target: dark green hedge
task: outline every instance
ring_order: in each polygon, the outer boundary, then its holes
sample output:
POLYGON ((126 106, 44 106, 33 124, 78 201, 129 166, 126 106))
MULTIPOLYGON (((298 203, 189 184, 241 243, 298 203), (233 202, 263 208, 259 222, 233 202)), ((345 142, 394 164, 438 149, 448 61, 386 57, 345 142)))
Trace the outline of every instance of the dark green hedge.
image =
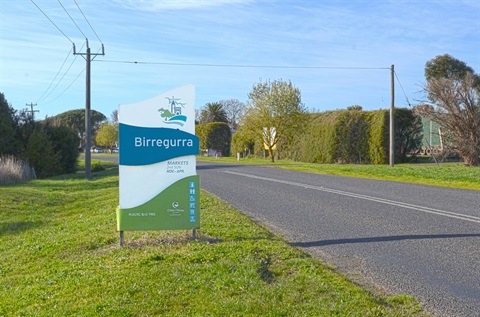
POLYGON ((209 149, 217 150, 221 152, 223 156, 230 156, 230 148, 232 137, 230 128, 227 123, 221 122, 211 122, 213 123, 200 124, 196 125, 196 134, 200 139, 200 149, 204 150, 209 149))
POLYGON ((301 150, 297 152, 301 154, 295 159, 301 161, 319 163, 343 163, 366 164, 385 164, 388 160, 388 111, 383 110, 371 112, 367 112, 353 109, 355 110, 344 110, 332 111, 319 114, 315 114, 304 136, 298 144, 301 150))

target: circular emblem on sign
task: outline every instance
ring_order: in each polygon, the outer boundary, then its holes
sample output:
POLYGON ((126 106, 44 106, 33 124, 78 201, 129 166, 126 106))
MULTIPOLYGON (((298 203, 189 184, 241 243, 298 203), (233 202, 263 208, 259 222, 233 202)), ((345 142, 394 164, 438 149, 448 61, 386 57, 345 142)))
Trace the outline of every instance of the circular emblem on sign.
POLYGON ((179 203, 175 201, 175 202, 172 203, 172 207, 174 208, 178 208, 179 204, 179 203))

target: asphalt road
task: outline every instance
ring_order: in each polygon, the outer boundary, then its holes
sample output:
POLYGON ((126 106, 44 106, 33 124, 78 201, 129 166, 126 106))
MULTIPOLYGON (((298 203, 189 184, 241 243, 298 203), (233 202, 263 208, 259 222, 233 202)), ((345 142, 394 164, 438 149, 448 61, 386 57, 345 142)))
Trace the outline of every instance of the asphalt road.
POLYGON ((438 316, 480 316, 480 192, 392 182, 360 179, 296 172, 267 167, 197 162, 197 168, 202 188, 220 197, 235 207, 280 233, 293 244, 335 265, 341 270, 369 285, 376 285, 390 293, 413 295, 424 303, 426 310, 438 316))

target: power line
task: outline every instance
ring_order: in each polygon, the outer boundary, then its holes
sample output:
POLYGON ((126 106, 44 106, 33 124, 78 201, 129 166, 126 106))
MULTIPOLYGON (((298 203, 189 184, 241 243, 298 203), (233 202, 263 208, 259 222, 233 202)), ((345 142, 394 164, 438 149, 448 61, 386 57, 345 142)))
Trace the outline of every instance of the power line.
POLYGON ((74 43, 58 26, 53 22, 39 6, 32 0, 31 1, 45 17, 60 31, 72 44, 74 43))
MULTIPOLYGON (((69 66, 63 74, 62 76, 54 87, 43 99, 45 99, 53 93, 53 92, 58 86, 62 81, 72 66, 75 61, 77 57, 76 55, 75 58, 74 58, 69 66)), ((49 103, 57 99, 60 96, 58 96, 53 99, 45 103, 49 103)), ((64 89, 64 91, 59 95, 64 94, 62 93, 66 91, 64 89)), ((67 87, 69 88, 71 85, 71 84, 67 87)), ((83 44, 81 49, 82 49, 84 45, 83 44)), ((75 78, 74 82, 76 80, 75 78)))
POLYGON ((52 85, 58 76, 60 72, 65 64, 73 49, 74 48, 71 48, 63 62, 61 66, 57 72, 55 76, 47 88, 43 93, 37 100, 37 103, 42 100, 43 96, 45 95, 52 85))
POLYGON ((87 37, 81 29, 74 20, 63 5, 60 1, 61 0, 57 0, 60 5, 61 5, 65 12, 69 17, 73 23, 74 23, 77 28, 82 34, 84 37, 85 38, 87 37))
POLYGON ((80 76, 81 75, 82 75, 85 70, 85 67, 74 79, 62 92, 53 99, 46 102, 46 104, 50 103, 56 100, 66 92, 76 81, 80 76))
POLYGON ((219 67, 242 68, 267 68, 290 69, 328 69, 351 70, 386 70, 391 68, 389 67, 353 67, 331 66, 298 66, 276 65, 259 65, 237 64, 213 64, 191 63, 184 63, 162 62, 135 61, 110 60, 96 60, 100 62, 134 64, 155 65, 178 66, 185 66, 208 67, 219 67))
POLYGON ((401 88, 404 95, 409 106, 412 107, 412 105, 411 105, 407 96, 400 81, 398 76, 396 72, 394 72, 396 78, 401 88))
POLYGON ((91 25, 83 12, 79 6, 76 0, 74 0, 75 3, 77 7, 83 16, 85 20, 90 27, 91 29, 94 33, 99 41, 99 42, 103 44, 103 43, 100 39, 98 35, 91 25))

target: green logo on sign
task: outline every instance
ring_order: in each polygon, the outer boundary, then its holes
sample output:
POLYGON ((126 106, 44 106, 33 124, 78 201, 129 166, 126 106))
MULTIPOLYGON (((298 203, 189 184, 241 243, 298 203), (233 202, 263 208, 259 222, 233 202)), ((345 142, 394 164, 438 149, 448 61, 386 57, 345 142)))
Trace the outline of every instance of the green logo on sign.
POLYGON ((174 124, 182 126, 184 125, 188 117, 182 114, 182 108, 185 108, 186 103, 179 102, 180 98, 175 98, 173 95, 172 98, 166 97, 169 102, 170 110, 163 108, 158 109, 158 112, 160 112, 160 116, 163 118, 163 122, 167 124, 174 124))

